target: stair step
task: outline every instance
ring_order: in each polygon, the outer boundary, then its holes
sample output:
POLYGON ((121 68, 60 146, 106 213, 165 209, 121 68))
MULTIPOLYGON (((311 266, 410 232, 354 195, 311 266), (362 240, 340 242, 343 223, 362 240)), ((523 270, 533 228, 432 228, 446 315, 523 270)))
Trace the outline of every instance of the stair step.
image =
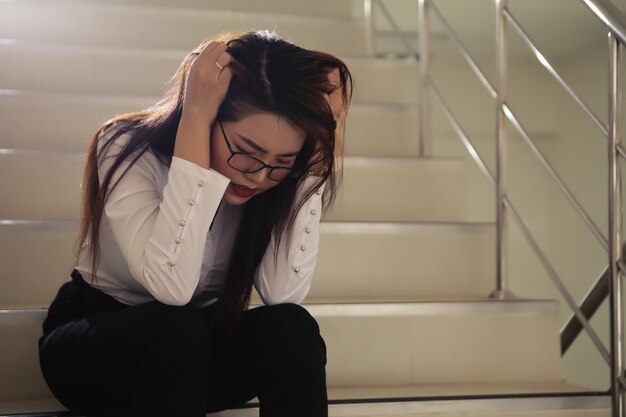
MULTIPOLYGON (((544 392, 545 384, 525 384, 524 387, 534 393, 550 392, 563 393, 573 392, 571 395, 564 394, 547 397, 520 397, 516 395, 503 398, 430 398, 420 395, 429 392, 432 387, 436 390, 445 389, 444 386, 341 388, 328 388, 330 417, 462 417, 494 417, 498 416, 527 417, 610 417, 610 396, 600 394, 576 395, 577 387, 564 383, 559 384, 549 384, 549 389, 544 392), (401 399, 397 397, 414 397, 410 399, 401 399), (370 399, 380 398, 379 402, 370 399)), ((0 412, 4 415, 33 415, 37 409, 37 416, 56 416, 66 408, 53 398, 41 398, 18 401, 0 401, 0 412)), ((236 409, 207 414, 207 417, 257 417, 259 412, 258 405, 248 408, 236 409)), ((508 392, 509 384, 479 386, 480 391, 488 394, 492 392, 508 392)), ((249 405, 258 404, 255 398, 249 405)), ((514 385, 510 391, 519 389, 514 385)), ((470 390, 476 390, 473 385, 470 390)))
POLYGON ((345 159, 343 182, 338 198, 324 219, 336 221, 396 221, 413 222, 464 221, 467 217, 467 167, 465 159, 455 158, 446 159, 440 158, 427 159, 415 158, 378 158, 352 157, 345 159))
POLYGON ((0 308, 48 307, 62 283, 70 280, 71 267, 75 264, 74 255, 74 243, 78 230, 78 221, 31 222, 12 224, 16 222, 2 221, 0 231, 0 261, 5 262, 6 268, 4 274, 5 279, 0 280, 0 308), (41 254, 33 257, 33 253, 41 254))
MULTIPOLYGON (((239 12, 259 12, 279 14, 292 14, 318 16, 350 17, 363 15, 363 6, 362 1, 350 0, 319 0, 315 3, 309 2, 274 0, 265 0, 261 2, 252 2, 248 0, 212 0, 208 2, 204 0, 177 0, 174 5, 171 0, 81 0, 80 4, 102 4, 109 5, 116 4, 138 6, 157 6, 169 9, 175 7, 179 9, 198 9, 225 10, 239 12)), ((37 3, 54 4, 54 0, 42 0, 37 3)), ((36 0, 30 0, 33 4, 36 0)))
MULTIPOLYGON (((466 160, 459 159, 370 158, 346 157, 344 163, 344 180, 335 204, 325 216, 325 220, 358 221, 463 221, 466 217, 467 198, 466 160)), ((72 219, 79 218, 81 191, 80 186, 83 175, 84 154, 79 152, 25 151, 13 152, 4 150, 0 155, 0 195, 4 196, 5 202, 0 209, 0 219, 72 219), (20 187, 15 187, 14 178, 20 178, 20 187)))
MULTIPOLYGON (((552 395, 548 397, 538 397, 514 395, 501 398, 466 398, 433 398, 421 397, 420 393, 429 392, 431 388, 437 389, 446 388, 441 386, 407 387, 335 388, 328 389, 330 417, 379 417, 383 415, 390 417, 474 417, 565 417, 611 417, 610 396, 599 394, 577 395, 575 387, 563 383, 551 385, 549 391, 543 391, 544 384, 526 384, 525 388, 532 392, 558 392, 571 394, 552 395), (368 398, 364 400, 345 400, 351 398, 368 398), (399 398, 406 396, 397 394, 409 394, 407 399, 399 398)), ((65 408, 53 398, 42 398, 19 401, 0 401, 0 412, 4 415, 24 415, 31 416, 37 410, 37 416, 57 416, 65 408)), ((250 408, 231 410, 207 414, 207 417, 257 417, 259 412, 258 407, 254 406, 250 408)), ((482 392, 489 393, 505 390, 510 384, 480 386, 482 392)))
MULTIPOLYGON (((0 92, 0 123, 3 127, 3 133, 0 139, 0 149, 28 149, 85 151, 88 140, 99 125, 116 115, 143 109, 158 101, 158 97, 123 96, 50 93, 5 90, 0 92), (32 114, 38 114, 38 123, 32 123, 32 114)), ((346 125, 345 144, 345 154, 351 156, 418 156, 418 126, 417 105, 407 105, 370 104, 355 102, 351 106, 346 125)))
POLYGON ((362 300, 383 298, 398 300, 409 298, 422 300, 427 299, 448 299, 485 298, 492 291, 495 281, 495 228, 493 224, 403 224, 381 223, 344 223, 322 222, 318 262, 307 302, 319 302, 325 299, 358 299, 362 300), (450 254, 454 254, 454 262, 450 262, 450 254))
POLYGON ((226 10, 171 8, 124 4, 82 3, 58 0, 50 2, 0 2, 0 39, 33 40, 44 39, 48 42, 101 47, 115 46, 159 49, 191 49, 205 39, 224 32, 243 32, 251 28, 275 30, 284 37, 304 47, 323 50, 339 54, 366 55, 363 18, 347 16, 307 16, 279 13, 226 10))
MULTIPOLYGON (((311 303, 351 301, 392 301, 484 299, 491 291, 495 282, 494 253, 494 226, 490 224, 387 224, 331 223, 323 222, 321 226, 321 241, 315 275, 307 300, 311 303), (454 262, 449 261, 450 253, 454 253, 454 262)), ((74 262, 73 248, 78 226, 77 221, 44 221, 40 222, 6 222, 0 225, 0 261, 4 266, 5 273, 11 280, 0 280, 0 308, 47 307, 63 282, 67 282, 74 262), (33 251, 46 256, 31 257, 33 251)))
POLYGON ((558 336, 559 322, 557 304, 552 301, 501 301, 485 301, 414 303, 304 305, 317 320, 328 349, 327 374, 329 385, 334 387, 380 385, 442 384, 451 383, 483 383, 500 381, 515 382, 553 382, 561 380, 560 369, 560 353, 558 336))
MULTIPOLYGON (((478 301, 466 302, 303 305, 319 323, 328 350, 327 381, 329 387, 412 386, 426 384, 459 384, 463 385, 508 383, 518 386, 527 383, 553 384, 561 381, 557 305, 555 301, 478 301)), ((0 400, 16 400, 32 398, 50 398, 50 393, 38 367, 37 340, 41 333, 41 325, 46 313, 45 309, 0 310, 0 336, 4 342, 0 345, 0 383, 4 388, 0 394, 0 400)))
MULTIPOLYGON (((26 90, 52 92, 141 96, 161 96, 171 86, 167 83, 192 45, 184 50, 151 50, 134 48, 93 47, 17 41, 6 41, 0 45, 0 89, 11 90, 26 90)), ((354 77, 354 102, 412 104, 418 103, 418 72, 415 60, 371 59, 352 56, 344 58, 354 77)))

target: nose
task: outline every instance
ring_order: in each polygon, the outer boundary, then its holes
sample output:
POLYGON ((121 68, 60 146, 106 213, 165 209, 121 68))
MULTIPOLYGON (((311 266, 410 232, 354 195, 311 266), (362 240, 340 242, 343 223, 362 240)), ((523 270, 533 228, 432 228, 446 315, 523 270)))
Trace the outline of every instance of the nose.
POLYGON ((262 184, 268 180, 269 178, 269 168, 265 167, 260 170, 256 172, 252 173, 247 173, 246 176, 250 181, 255 183, 257 185, 262 184))

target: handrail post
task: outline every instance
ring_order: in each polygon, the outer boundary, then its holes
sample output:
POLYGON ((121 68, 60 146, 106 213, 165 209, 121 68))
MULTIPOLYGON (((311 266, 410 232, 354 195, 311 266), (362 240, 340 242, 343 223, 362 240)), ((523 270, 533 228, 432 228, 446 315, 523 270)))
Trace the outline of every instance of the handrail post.
POLYGON ((374 33, 373 10, 373 6, 372 2, 376 0, 364 0, 363 7, 364 5, 365 43, 366 53, 368 57, 374 57, 374 33))
POLYGON ((609 254, 609 282, 611 306, 611 373, 612 413, 613 417, 625 417, 624 399, 625 389, 623 382, 624 368, 623 359, 623 333, 622 329, 623 317, 622 282, 622 275, 619 264, 622 254, 622 194, 618 147, 621 135, 621 46, 614 33, 609 32, 609 143, 609 254))
POLYGON ((507 157, 506 117, 503 109, 507 100, 508 80, 507 75, 508 71, 507 64, 507 45, 508 41, 506 27, 506 21, 504 13, 508 0, 495 0, 496 10, 496 86, 497 93, 496 100, 496 208, 496 227, 497 231, 496 242, 497 253, 496 272, 496 289, 490 294, 491 298, 500 299, 513 298, 507 288, 507 253, 508 225, 505 201, 506 197, 507 169, 506 163, 507 157))
POLYGON ((430 64, 429 37, 429 0, 418 0, 418 16, 419 64, 420 70, 419 93, 419 157, 431 157, 431 105, 429 85, 430 64))

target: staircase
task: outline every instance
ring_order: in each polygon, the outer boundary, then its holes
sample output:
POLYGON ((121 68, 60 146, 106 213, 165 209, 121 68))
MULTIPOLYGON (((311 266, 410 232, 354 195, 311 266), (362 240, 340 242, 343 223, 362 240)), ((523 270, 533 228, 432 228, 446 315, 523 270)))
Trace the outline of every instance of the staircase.
MULTIPOLYGON (((495 224, 468 222, 468 167, 464 158, 418 158, 417 125, 418 72, 414 61, 368 57, 364 18, 357 0, 305 2, 224 0, 205 1, 137 0, 24 0, 0 2, 0 180, 0 260, 4 266, 0 287, 0 415, 65 415, 66 410, 52 397, 39 371, 36 343, 47 306, 71 271, 73 241, 77 232, 83 159, 86 142, 98 125, 114 115, 147 107, 167 89, 166 82, 186 53, 208 36, 224 31, 271 28, 300 45, 336 53, 347 62, 355 78, 354 100, 347 122, 343 194, 324 218, 316 276, 304 305, 318 321, 329 350, 327 370, 331 416, 547 417, 566 416, 604 417, 610 415, 609 395, 564 382, 561 371, 558 304, 553 300, 488 300, 495 283, 495 224)), ((258 416, 258 408, 253 400, 249 407, 217 413, 210 416, 258 416)), ((261 304, 256 294, 252 304, 261 304)))

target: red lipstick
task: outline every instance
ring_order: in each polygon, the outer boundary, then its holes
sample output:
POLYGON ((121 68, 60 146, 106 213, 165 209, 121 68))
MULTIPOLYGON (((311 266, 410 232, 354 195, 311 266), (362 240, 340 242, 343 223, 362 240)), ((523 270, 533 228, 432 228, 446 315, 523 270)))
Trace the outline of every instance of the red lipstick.
POLYGON ((248 198, 252 196, 256 193, 256 189, 252 189, 244 186, 233 183, 230 183, 229 187, 232 192, 236 195, 243 198, 248 198))

